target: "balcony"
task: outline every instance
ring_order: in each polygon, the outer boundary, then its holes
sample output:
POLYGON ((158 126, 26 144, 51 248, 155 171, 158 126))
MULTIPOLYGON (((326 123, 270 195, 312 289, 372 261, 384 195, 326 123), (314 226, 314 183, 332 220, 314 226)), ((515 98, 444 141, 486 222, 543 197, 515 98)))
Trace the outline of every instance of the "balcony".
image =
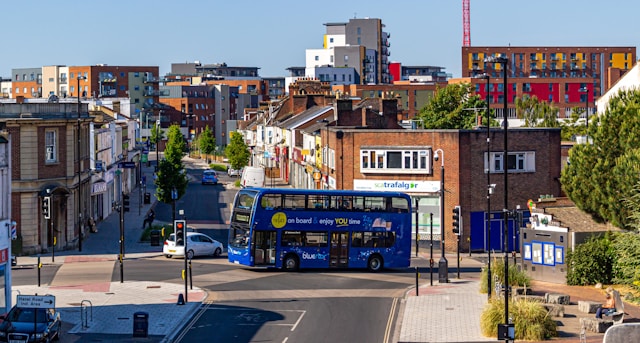
POLYGON ((68 80, 67 77, 60 77, 59 79, 59 83, 62 84, 67 84, 68 80))
POLYGON ((155 90, 152 89, 148 90, 144 90, 143 96, 144 95, 146 97, 151 97, 160 96, 160 92, 159 90, 155 90))

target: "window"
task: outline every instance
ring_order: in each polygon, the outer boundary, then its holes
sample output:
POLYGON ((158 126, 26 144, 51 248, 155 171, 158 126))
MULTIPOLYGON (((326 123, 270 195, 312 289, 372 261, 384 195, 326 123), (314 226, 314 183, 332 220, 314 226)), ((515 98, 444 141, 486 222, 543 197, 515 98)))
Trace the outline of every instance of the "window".
POLYGON ((57 162, 57 158, 56 135, 56 130, 47 130, 45 133, 45 162, 50 163, 57 162))
POLYGON ((319 60, 319 56, 316 55, 314 58, 316 62, 317 61, 319 60))
MULTIPOLYGON (((507 164, 508 172, 535 172, 535 152, 508 152, 507 164)), ((492 152, 490 156, 491 166, 490 173, 503 173, 504 171, 503 167, 504 161, 503 156, 504 156, 503 152, 492 152)), ((486 152, 484 157, 485 163, 485 170, 487 170, 486 161, 486 152)))
POLYGON ((396 173, 415 174, 415 173, 426 174, 430 174, 430 163, 429 162, 431 154, 430 150, 421 150, 417 149, 405 149, 401 150, 395 149, 391 150, 377 149, 365 149, 361 150, 361 165, 360 169, 362 173, 387 173, 392 174, 396 173))

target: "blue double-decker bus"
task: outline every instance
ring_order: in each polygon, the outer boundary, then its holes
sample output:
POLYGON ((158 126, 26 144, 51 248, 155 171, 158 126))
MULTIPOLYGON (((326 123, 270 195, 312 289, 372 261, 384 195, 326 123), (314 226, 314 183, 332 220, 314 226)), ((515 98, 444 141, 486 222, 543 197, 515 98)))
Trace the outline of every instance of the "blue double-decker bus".
POLYGON ((410 263, 411 237, 411 203, 409 195, 398 192, 376 192, 364 191, 246 188, 239 191, 234 200, 230 224, 228 251, 229 262, 243 265, 282 268, 288 270, 297 270, 301 268, 366 268, 375 272, 383 269, 408 267, 410 263))

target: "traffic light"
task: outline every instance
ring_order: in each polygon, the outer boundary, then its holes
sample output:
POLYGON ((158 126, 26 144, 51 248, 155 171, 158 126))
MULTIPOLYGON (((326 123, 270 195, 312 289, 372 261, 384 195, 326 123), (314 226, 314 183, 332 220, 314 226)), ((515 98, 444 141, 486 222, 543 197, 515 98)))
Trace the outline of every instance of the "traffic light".
POLYGON ((453 232, 457 235, 461 235, 462 229, 462 227, 460 217, 460 206, 455 206, 453 209, 453 213, 452 217, 453 223, 453 232))
POLYGON ((129 194, 124 194, 122 195, 123 199, 123 211, 125 212, 129 212, 130 208, 130 198, 129 194))
POLYGON ((51 218, 50 205, 51 197, 44 197, 42 201, 42 212, 44 216, 45 219, 49 219, 51 218))
POLYGON ((185 246, 185 241, 186 221, 184 220, 175 220, 174 223, 175 238, 176 246, 185 246))

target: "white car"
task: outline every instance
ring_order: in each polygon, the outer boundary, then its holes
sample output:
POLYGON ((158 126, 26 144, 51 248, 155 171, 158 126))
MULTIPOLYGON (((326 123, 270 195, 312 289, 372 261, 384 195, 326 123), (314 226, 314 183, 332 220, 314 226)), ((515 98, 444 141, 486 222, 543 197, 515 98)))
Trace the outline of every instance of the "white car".
MULTIPOLYGON (((216 257, 221 255, 224 249, 223 244, 202 233, 194 232, 187 232, 187 258, 191 259, 196 256, 214 256, 216 257)), ((163 250, 163 254, 166 258, 170 258, 174 256, 184 257, 184 246, 175 246, 175 235, 173 232, 164 243, 163 250)))
POLYGON ((242 175, 242 169, 235 169, 229 168, 227 171, 228 176, 233 177, 233 176, 238 177, 242 175))

